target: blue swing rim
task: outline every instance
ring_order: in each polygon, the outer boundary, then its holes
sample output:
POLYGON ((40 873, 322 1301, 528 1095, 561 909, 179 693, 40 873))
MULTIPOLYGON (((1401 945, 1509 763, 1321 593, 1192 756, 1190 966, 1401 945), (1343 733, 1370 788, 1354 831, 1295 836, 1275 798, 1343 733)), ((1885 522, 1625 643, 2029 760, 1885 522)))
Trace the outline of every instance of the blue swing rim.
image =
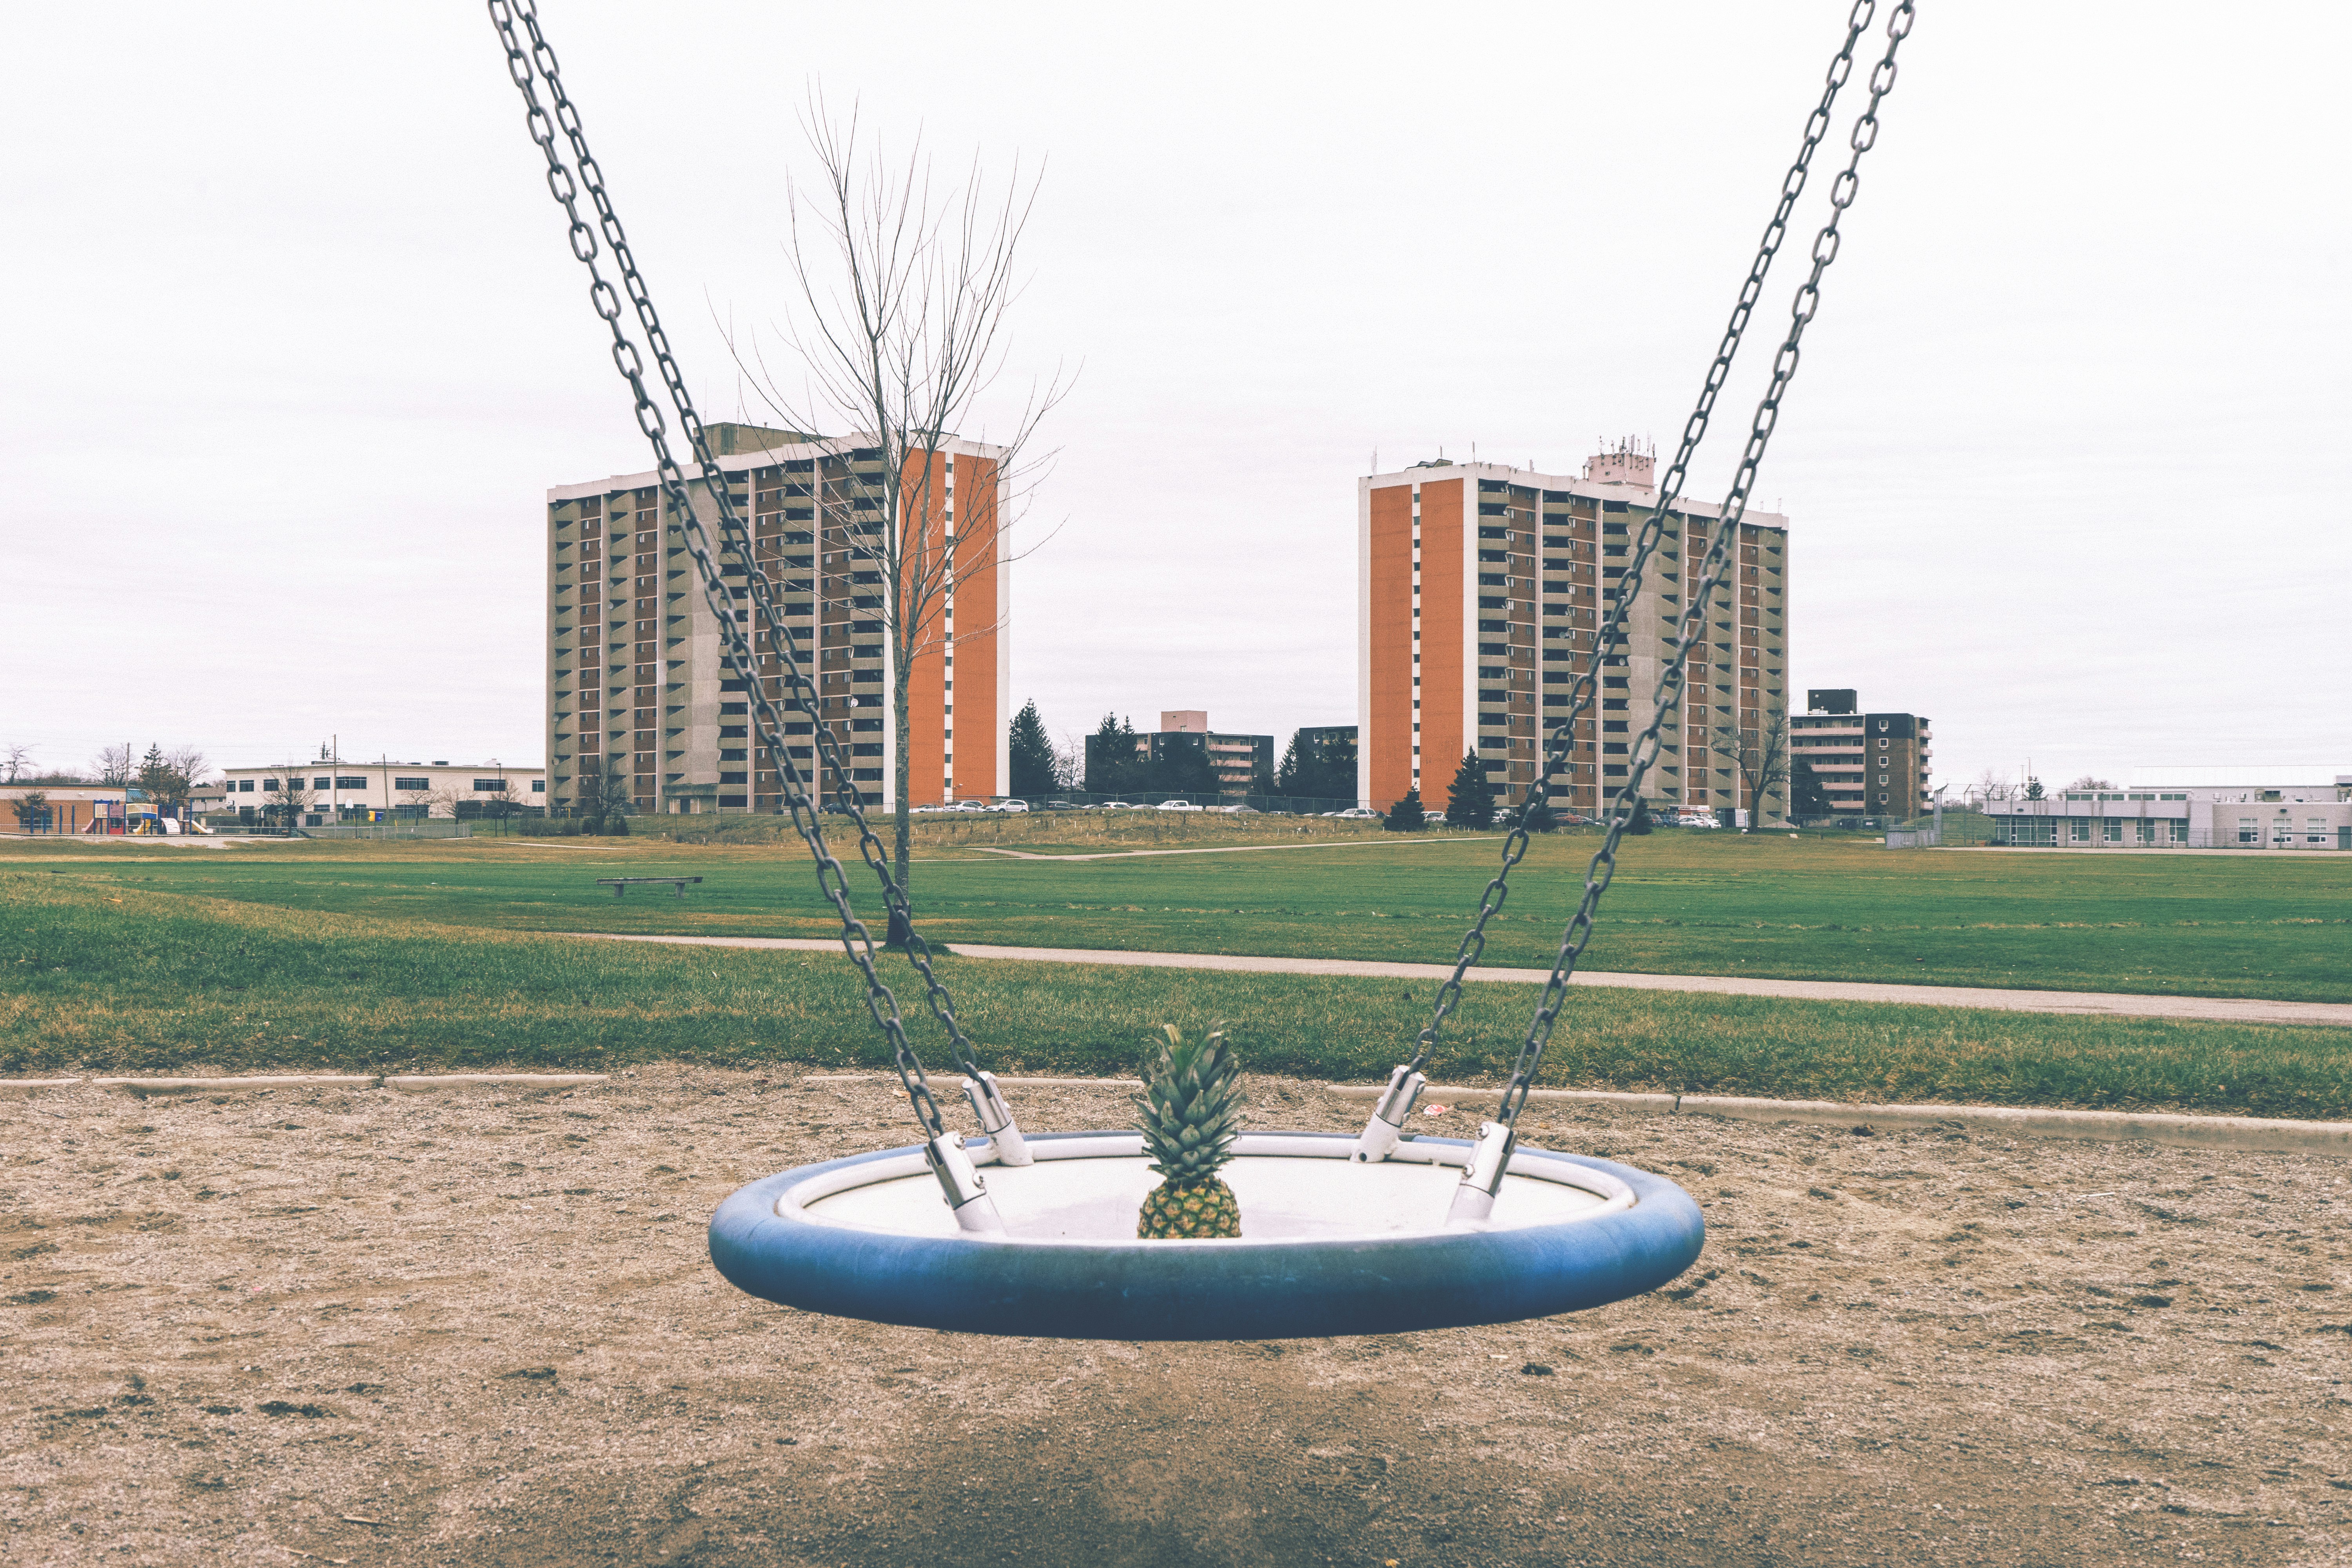
MULTIPOLYGON (((1633 1206, 1554 1224, 1360 1238, 1290 1240, 1260 1244, 1063 1241, 1041 1244, 972 1236, 908 1236, 833 1226, 777 1213, 777 1198, 803 1181, 856 1165, 922 1154, 919 1145, 877 1151, 790 1169, 745 1185, 719 1205, 709 1226, 709 1256, 721 1275, 748 1294, 803 1310, 899 1326, 1004 1336, 1126 1341, 1272 1340, 1391 1333, 1520 1321, 1585 1310, 1656 1289, 1689 1268, 1704 1248, 1705 1221, 1695 1200, 1667 1178, 1604 1159, 1519 1145, 1516 1159, 1563 1162, 1617 1179, 1633 1192, 1633 1206)), ((1407 1145, 1434 1154, 1474 1148, 1467 1140, 1423 1137, 1407 1145)), ((1353 1134, 1283 1131, 1279 1136, 1353 1145, 1353 1134)), ((1031 1135, 1030 1144, 1104 1136, 1097 1131, 1031 1135)), ((990 1148, 985 1140, 970 1140, 976 1157, 990 1148)))

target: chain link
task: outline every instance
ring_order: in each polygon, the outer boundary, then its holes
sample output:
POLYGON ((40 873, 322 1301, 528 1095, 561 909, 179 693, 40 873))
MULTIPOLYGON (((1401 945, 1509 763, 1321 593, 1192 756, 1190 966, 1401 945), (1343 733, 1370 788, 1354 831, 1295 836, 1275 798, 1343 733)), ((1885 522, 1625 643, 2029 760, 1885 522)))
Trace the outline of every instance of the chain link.
POLYGON ((975 1078, 980 1069, 948 990, 934 973, 928 943, 913 930, 906 893, 888 869, 887 852, 866 819, 836 737, 819 713, 820 700, 798 657, 797 633, 784 622, 698 416, 582 131, 579 115, 563 90, 555 57, 538 25, 533 0, 488 0, 488 12, 507 54, 509 74, 526 103, 529 132, 546 157, 550 191, 567 215, 572 252, 590 270, 592 304, 612 331, 614 362, 631 389, 639 426, 654 449, 662 489, 698 572, 706 602, 718 619, 726 667, 746 684, 761 746, 772 759, 794 826, 813 856, 819 887, 841 919, 843 945, 865 979, 868 1012, 892 1048, 894 1062, 917 1118, 931 1137, 945 1133, 944 1121, 908 1036, 896 997, 876 970, 872 935, 853 910, 845 868, 826 845, 817 805, 784 742, 783 721, 768 692, 751 641, 738 618, 734 594, 722 579, 682 472, 671 455, 662 414, 646 391, 642 356, 622 324, 620 299, 601 273, 596 237, 578 210, 579 188, 584 184, 604 234, 718 514, 722 549, 736 552, 746 566, 747 596, 767 631, 794 712, 809 721, 822 771, 835 782, 835 799, 858 829, 861 857, 880 880, 886 903, 908 934, 908 956, 923 979, 929 1008, 946 1031, 959 1068, 975 1078), (555 143, 560 124, 580 172, 577 182, 555 143), (540 100, 534 79, 544 80, 556 110, 551 117, 540 100), (518 18, 531 41, 526 51, 515 29, 518 18))
POLYGON ((1432 1016, 1416 1039, 1411 1072, 1424 1068, 1444 1025, 1459 1003, 1465 973, 1484 953, 1486 926, 1508 898, 1507 879, 1530 845, 1529 820, 1573 750, 1577 723, 1591 706, 1606 657, 1622 646, 1624 621, 1659 542, 1667 512, 1679 501, 1689 462, 1699 446, 1770 268, 1786 234, 1789 218, 1806 184, 1814 153, 1830 127, 1836 97, 1850 76, 1854 47, 1870 25, 1878 0, 1856 0, 1843 44, 1826 73, 1822 96, 1807 121, 1799 154, 1792 164, 1675 454, 1658 487, 1659 499, 1648 516, 1586 668, 1571 687, 1570 710, 1547 739, 1541 764, 1506 839, 1499 869, 1482 895, 1478 914, 1459 946, 1454 970, 1436 994, 1432 1016))
POLYGON ((1681 634, 1653 693, 1654 717, 1629 753, 1628 773, 1609 807, 1604 842, 1591 862, 1582 900, 1570 921, 1496 1118, 1507 1127, 1515 1126, 1565 998, 1570 976, 1591 937, 1594 911, 1615 870, 1615 855, 1647 771, 1657 757, 1664 718, 1681 697, 1691 647, 1702 640, 1732 559, 1740 521, 1786 394, 1800 363, 1801 337, 1819 309, 1822 277, 1839 251, 1842 220, 1857 194, 1859 162, 1876 142, 1879 107, 1895 82, 1895 55, 1916 19, 1916 0, 1900 0, 1887 21, 1887 48, 1869 79, 1869 98, 1848 139, 1852 155, 1832 187, 1832 215, 1812 243, 1811 272, 1792 300, 1790 325, 1753 419, 1746 448, 1720 512, 1681 634))

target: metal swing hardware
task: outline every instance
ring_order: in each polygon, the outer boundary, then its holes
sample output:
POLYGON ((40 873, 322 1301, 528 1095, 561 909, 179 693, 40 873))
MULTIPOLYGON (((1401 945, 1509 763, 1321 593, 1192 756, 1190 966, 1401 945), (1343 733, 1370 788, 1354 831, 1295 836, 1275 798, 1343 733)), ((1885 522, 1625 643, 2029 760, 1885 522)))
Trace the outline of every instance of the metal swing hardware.
MULTIPOLYGON (((1381 1132, 1382 1121, 1408 1073, 1417 1079, 1462 995, 1464 979, 1485 952, 1487 925, 1508 898, 1509 876, 1529 847, 1528 824, 1573 756, 1580 718, 1591 706, 1604 658, 1625 647, 1632 605, 1670 516, 1679 509, 1689 464, 1701 442, 1819 149, 1832 126, 1834 104, 1853 67, 1855 47, 1875 18, 1881 0, 1853 0, 1843 45, 1826 74, 1823 88, 1674 458, 1658 482, 1614 602, 1594 640, 1592 657, 1571 688, 1570 709, 1550 729, 1493 878, 1408 1062, 1395 1069, 1381 1109, 1357 1142, 1358 1160, 1384 1159, 1395 1148, 1395 1131, 1381 1132)), ((1596 910, 1617 869, 1616 858, 1645 779, 1663 750, 1662 727, 1682 701, 1692 649, 1706 638, 1704 617, 1684 622, 1652 689, 1652 721, 1629 749, 1623 777, 1606 804, 1606 835, 1588 867, 1585 886, 1503 1093, 1495 1121, 1484 1123, 1477 1150, 1454 1198, 1452 1219, 1476 1221, 1489 1214, 1508 1158, 1515 1127, 1563 1005, 1570 982, 1591 938, 1596 910)), ((1862 159, 1876 143, 1881 106, 1896 80, 1896 54, 1916 21, 1916 0, 1895 0, 1885 26, 1886 48, 1867 79, 1868 99, 1847 138, 1851 154, 1832 187, 1830 218, 1813 239, 1811 271, 1792 300, 1789 326, 1751 424, 1747 447, 1716 517, 1707 549, 1690 571, 1692 605, 1708 605, 1731 578, 1740 521, 1799 363, 1801 340, 1820 304, 1824 273, 1839 254, 1843 219, 1855 199, 1862 159)))
POLYGON ((984 1070, 961 1079, 964 1091, 984 1134, 991 1140, 999 1164, 1011 1167, 1027 1166, 1034 1162, 994 1074, 984 1070))
POLYGON ((1478 1139, 1454 1194, 1446 1221, 1450 1225, 1484 1223, 1489 1219, 1516 1147, 1516 1130, 1508 1121, 1483 1121, 1478 1139))
POLYGON ((1360 1163, 1380 1163, 1388 1159, 1398 1144, 1404 1125, 1426 1083, 1426 1076, 1405 1064, 1393 1068, 1389 1083, 1356 1142, 1352 1162, 1360 1163))
POLYGON ((932 1137, 925 1144, 926 1160, 942 1189, 944 1200, 954 1214, 959 1228, 966 1233, 1003 1235, 1006 1230, 1003 1221, 959 1135, 950 1132, 932 1137))
MULTIPOLYGON (((821 716, 817 687, 803 663, 798 635, 782 615, 737 505, 734 489, 717 461, 608 193, 530 0, 488 0, 488 11, 526 110, 527 128, 545 158, 547 186, 566 217, 572 253, 589 273, 591 302, 610 331, 613 363, 629 387, 639 426, 652 447, 666 507, 696 567, 706 602, 718 624, 726 670, 743 684, 760 747, 774 767, 793 826, 812 853, 820 889, 839 917, 843 946, 863 978, 869 1014, 891 1047, 895 1067, 918 1121, 934 1144, 947 1136, 944 1121, 907 1032, 897 997, 877 972, 875 943, 852 906, 845 868, 826 842, 820 810, 825 777, 835 780, 835 803, 850 816, 861 858, 879 880, 893 937, 899 937, 958 1065, 969 1075, 980 1072, 948 989, 933 969, 929 943, 914 931, 905 889, 891 874, 885 849, 867 820, 838 736, 821 716), (717 516, 718 549, 734 552, 748 569, 741 591, 730 587, 667 438, 664 416, 646 388, 648 352, 717 516), (812 725, 814 754, 807 775, 782 740, 787 728, 771 689, 781 681, 793 711, 812 725), (623 324, 625 295, 646 342, 642 353, 623 324), (772 670, 753 644, 754 616, 773 651, 772 670), (598 257, 608 250, 621 280, 618 289, 604 278, 598 257), (580 211, 583 195, 593 208, 593 225, 580 211), (558 141, 572 149, 568 165, 558 141)), ((971 1201, 943 1171, 941 1179, 961 1217, 971 1201)), ((1001 1229, 990 1203, 987 1228, 1001 1229)))

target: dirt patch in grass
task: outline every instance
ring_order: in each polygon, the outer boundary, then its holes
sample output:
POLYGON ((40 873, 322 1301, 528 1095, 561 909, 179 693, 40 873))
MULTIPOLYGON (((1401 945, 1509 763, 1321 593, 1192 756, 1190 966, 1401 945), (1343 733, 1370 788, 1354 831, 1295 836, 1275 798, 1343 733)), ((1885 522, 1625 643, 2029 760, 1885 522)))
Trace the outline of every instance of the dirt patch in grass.
MULTIPOLYGON (((1700 1263, 1664 1292, 1570 1318, 1377 1339, 1181 1345, 978 1340, 814 1317, 740 1296, 709 1268, 703 1222, 735 1185, 783 1166, 910 1140, 910 1121, 884 1082, 795 1085, 798 1068, 730 1072, 655 1065, 595 1091, 421 1096, 315 1090, 144 1100, 82 1089, 0 1102, 0 1362, 13 1396, 0 1417, 0 1562, 346 1561, 352 1563, 993 1564, 2043 1563, 2193 1558, 2231 1563, 2312 1563, 2339 1552, 2352 1497, 2343 1375, 2352 1318, 2345 1161, 1899 1133, 1877 1135, 1531 1109, 1528 1137, 1664 1172, 1702 1202, 1711 1232, 1700 1263)), ((1255 1125, 1348 1128, 1363 1111, 1298 1081, 1252 1079, 1255 1125)), ((1123 1096, 1081 1089, 1020 1093, 1024 1122, 1039 1131, 1123 1124, 1123 1096)), ((1477 1107, 1427 1124, 1465 1131, 1477 1107)))

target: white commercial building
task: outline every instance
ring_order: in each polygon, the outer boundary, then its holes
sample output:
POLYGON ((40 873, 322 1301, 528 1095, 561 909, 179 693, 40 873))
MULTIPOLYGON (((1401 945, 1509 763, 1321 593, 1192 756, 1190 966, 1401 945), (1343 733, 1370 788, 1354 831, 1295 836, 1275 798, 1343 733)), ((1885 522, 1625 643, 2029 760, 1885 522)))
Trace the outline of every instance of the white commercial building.
POLYGON ((542 768, 509 766, 499 763, 456 764, 444 760, 428 763, 379 761, 364 763, 343 759, 224 769, 219 810, 277 816, 290 806, 305 826, 331 826, 348 817, 416 816, 454 817, 463 805, 466 815, 496 815, 502 805, 509 810, 545 805, 545 775, 542 768))
POLYGON ((2147 782, 2118 789, 2066 791, 2042 800, 1988 801, 1984 808, 1994 819, 1995 845, 2085 849, 2176 847, 2285 851, 2352 851, 2352 773, 2323 768, 2265 768, 2171 767, 2140 770, 2147 782))

